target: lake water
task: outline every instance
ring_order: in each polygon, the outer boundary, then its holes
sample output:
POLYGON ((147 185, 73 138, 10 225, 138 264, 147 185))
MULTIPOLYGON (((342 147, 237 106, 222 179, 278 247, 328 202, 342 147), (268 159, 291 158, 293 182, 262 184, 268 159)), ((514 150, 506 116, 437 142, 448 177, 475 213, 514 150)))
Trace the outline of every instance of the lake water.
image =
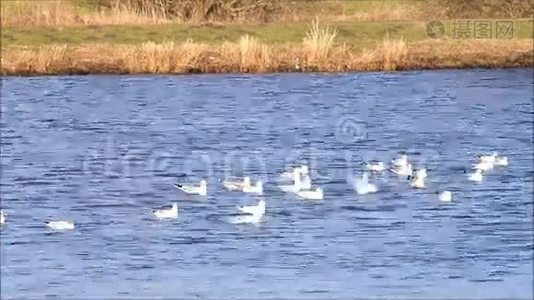
POLYGON ((171 76, 86 76, 3 78, 1 96, 1 205, 8 217, 1 229, 1 298, 59 297, 64 298, 158 297, 177 298, 287 298, 412 297, 532 298, 533 260, 532 216, 533 206, 533 69, 463 70, 351 74, 215 75, 171 76), (428 168, 427 189, 413 190, 406 179, 387 172, 370 177, 380 187, 377 194, 356 195, 346 177, 362 174, 362 162, 375 159, 387 162, 405 150, 415 166, 428 168), (228 223, 238 205, 257 203, 258 196, 222 190, 219 179, 244 175, 264 181, 267 212, 259 225, 228 223), (283 193, 276 186, 277 173, 304 162, 311 166, 313 183, 325 189, 324 200, 314 202, 283 193), (510 166, 489 171, 482 184, 468 181, 464 169, 469 169, 477 154, 496 151, 509 157, 510 166), (173 182, 197 182, 201 178, 208 178, 208 197, 185 196, 172 187, 173 182), (151 218, 150 208, 178 202, 179 218, 166 222, 151 218), (75 220, 75 231, 55 233, 45 229, 44 221, 54 219, 75 220), (435 191, 452 190, 453 202, 440 204, 435 191))

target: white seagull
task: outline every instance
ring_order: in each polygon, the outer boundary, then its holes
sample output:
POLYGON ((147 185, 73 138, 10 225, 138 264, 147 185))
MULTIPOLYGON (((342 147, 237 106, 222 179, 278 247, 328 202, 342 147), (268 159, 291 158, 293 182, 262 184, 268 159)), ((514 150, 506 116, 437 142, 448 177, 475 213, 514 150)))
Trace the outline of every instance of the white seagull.
POLYGON ((174 186, 178 189, 182 191, 187 194, 194 194, 204 196, 208 195, 207 194, 207 183, 205 179, 201 179, 199 186, 193 185, 188 185, 176 183, 174 183, 174 186))
POLYGON ((152 213, 156 218, 161 219, 176 219, 178 215, 178 212, 177 203, 174 203, 170 206, 166 206, 155 209, 152 209, 152 213))
POLYGON ((493 169, 494 167, 494 162, 484 161, 480 161, 474 165, 473 168, 474 169, 483 171, 487 171, 493 169))
MULTIPOLYGON (((289 185, 278 185, 279 188, 283 191, 289 193, 296 193, 302 189, 303 189, 302 182, 300 175, 301 175, 300 170, 296 169, 293 170, 292 179, 293 183, 289 185)), ((310 184, 311 186, 311 181, 310 184)))
POLYGON ((236 224, 249 223, 259 223, 261 219, 265 213, 266 207, 265 201, 262 198, 257 205, 247 206, 238 206, 237 208, 241 211, 242 215, 237 216, 232 223, 236 224))
POLYGON ((496 152, 494 152, 490 155, 478 155, 478 161, 481 162, 493 164, 495 161, 498 155, 498 153, 496 152))
POLYGON ((413 170, 412 166, 408 161, 408 157, 406 154, 402 154, 399 158, 393 160, 392 163, 391 171, 396 174, 399 175, 404 176, 408 176, 412 174, 412 170, 413 170))
POLYGON ((71 221, 46 221, 45 223, 48 228, 54 230, 58 231, 67 230, 72 230, 75 228, 75 224, 71 221))
POLYGON ((223 181, 222 184, 224 188, 230 191, 242 191, 246 181, 250 182, 250 178, 245 176, 243 180, 232 180, 228 179, 223 181))
POLYGON ((420 169, 422 170, 416 170, 413 175, 408 176, 409 181, 410 179, 410 184, 413 188, 417 188, 420 189, 425 188, 426 170, 424 169, 420 169))
POLYGON ((362 175, 362 179, 356 179, 354 183, 354 189, 356 190, 357 194, 363 194, 374 193, 378 191, 378 187, 374 184, 370 184, 368 181, 368 173, 366 172, 362 175))
POLYGON ((238 208, 242 213, 254 215, 262 215, 265 213, 266 205, 265 201, 262 198, 258 203, 257 205, 245 206, 238 206, 238 208))
POLYGON ((394 166, 404 166, 408 164, 408 156, 405 154, 401 154, 399 157, 391 161, 394 166))
POLYGON ((314 200, 322 200, 324 196, 323 190, 319 187, 318 187, 314 190, 298 190, 296 194, 300 197, 305 199, 314 200))
POLYGON ((280 177, 283 179, 290 180, 292 180, 294 177, 294 172, 297 172, 303 175, 305 175, 309 174, 309 169, 307 165, 303 165, 296 167, 292 170, 281 173, 280 177))
POLYGON ((476 182, 481 182, 483 179, 483 173, 481 169, 475 169, 474 173, 469 174, 468 180, 476 182))
POLYGON ((449 191, 445 191, 439 192, 440 191, 436 192, 438 195, 438 199, 443 202, 448 202, 452 201, 452 193, 449 191))
POLYGON ((251 185, 250 179, 249 177, 245 177, 244 184, 242 188, 242 191, 246 193, 263 194, 263 184, 261 180, 258 180, 255 185, 251 185))
POLYGON ((420 169, 414 170, 416 176, 420 178, 425 179, 427 178, 427 172, 425 168, 420 169))
POLYGON ((384 170, 384 163, 380 161, 372 161, 368 163, 365 163, 365 166, 368 171, 376 172, 380 172, 384 170))
POLYGON ((300 188, 304 190, 307 189, 311 189, 312 185, 312 183, 311 179, 309 175, 303 175, 303 179, 302 177, 300 183, 300 188))
POLYGON ((498 156, 497 158, 496 156, 495 163, 493 163, 497 166, 507 166, 508 164, 508 158, 505 156, 498 156))

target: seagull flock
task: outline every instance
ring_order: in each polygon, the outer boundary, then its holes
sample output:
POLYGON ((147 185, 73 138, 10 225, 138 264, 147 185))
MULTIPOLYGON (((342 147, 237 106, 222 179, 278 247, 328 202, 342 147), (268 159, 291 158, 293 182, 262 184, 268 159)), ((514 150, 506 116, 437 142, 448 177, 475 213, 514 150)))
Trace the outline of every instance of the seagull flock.
MULTIPOLYGON (((282 192, 293 194, 302 199, 317 200, 322 200, 324 196, 322 188, 313 185, 307 165, 301 165, 280 174, 278 187, 282 192)), ((400 176, 407 176, 410 186, 415 189, 424 189, 427 176, 426 168, 415 169, 410 162, 407 155, 401 153, 397 158, 391 161, 389 171, 400 176)), ((508 158, 494 152, 490 155, 478 155, 472 169, 472 173, 468 173, 468 180, 474 182, 482 182, 486 172, 498 167, 508 166, 508 158)), ((386 170, 385 164, 380 161, 371 161, 364 164, 365 170, 362 176, 353 180, 353 189, 360 195, 374 193, 378 191, 377 185, 369 182, 369 173, 380 173, 386 170)), ((244 206, 237 206, 237 217, 231 222, 235 224, 250 223, 256 224, 260 222, 266 210, 266 202, 261 198, 256 205, 244 206)), ((261 180, 252 183, 250 177, 227 179, 221 182, 222 187, 229 191, 240 192, 258 195, 263 195, 263 184, 261 180)), ((188 195, 207 196, 207 182, 203 178, 198 185, 176 183, 172 184, 182 192, 188 195)), ((171 205, 152 209, 152 216, 157 219, 178 219, 178 206, 176 202, 171 205)), ((45 221, 46 227, 54 231, 75 230, 75 225, 74 221, 59 220, 45 221)), ((452 192, 444 190, 435 192, 441 202, 452 202, 452 192)), ((6 222, 6 214, 0 208, 0 225, 6 222)))

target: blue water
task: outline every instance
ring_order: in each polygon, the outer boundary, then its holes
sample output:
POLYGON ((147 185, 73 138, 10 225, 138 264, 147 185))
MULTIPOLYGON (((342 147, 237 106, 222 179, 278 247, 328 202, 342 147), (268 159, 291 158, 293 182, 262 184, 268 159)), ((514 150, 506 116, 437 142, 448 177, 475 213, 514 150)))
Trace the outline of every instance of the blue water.
POLYGON ((1 298, 56 296, 62 298, 114 297, 275 298, 409 297, 532 298, 533 260, 532 216, 533 204, 533 69, 437 71, 328 75, 324 74, 160 76, 86 76, 3 78, 1 96, 1 206, 8 218, 1 230, 1 298), (428 168, 428 187, 423 190, 410 189, 406 179, 387 173, 370 177, 380 188, 377 194, 357 195, 345 178, 361 174, 361 162, 376 159, 388 162, 400 151, 408 152, 414 165, 428 168), (226 221, 239 205, 256 203, 259 197, 222 190, 218 181, 224 177, 248 175, 265 182, 266 214, 259 225, 235 225, 226 221), (276 175, 291 166, 309 162, 314 183, 325 190, 324 201, 313 202, 282 193, 276 188, 276 175), (464 173, 477 154, 498 151, 509 157, 510 166, 490 171, 482 184, 468 182, 464 173), (170 183, 199 180, 208 177, 208 196, 204 198, 181 195, 170 183), (168 221, 153 220, 149 208, 179 202, 179 219, 168 221), (44 227, 45 219, 73 219, 77 225, 73 232, 52 233, 44 227), (440 204, 435 191, 452 190, 453 202, 440 204))

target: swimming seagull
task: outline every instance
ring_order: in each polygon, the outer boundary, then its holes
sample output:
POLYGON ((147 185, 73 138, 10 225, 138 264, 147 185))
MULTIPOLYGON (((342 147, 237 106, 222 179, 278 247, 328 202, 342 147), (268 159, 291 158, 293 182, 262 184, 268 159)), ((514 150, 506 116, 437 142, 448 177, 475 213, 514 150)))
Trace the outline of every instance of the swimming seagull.
POLYGON ((372 161, 368 163, 365 163, 365 166, 368 171, 376 172, 380 172, 384 170, 384 163, 380 161, 372 161))
POLYGON ((244 177, 243 180, 230 180, 228 179, 223 181, 222 184, 224 188, 230 191, 242 191, 244 186, 245 186, 246 182, 249 182, 250 184, 250 178, 248 177, 244 177))
POLYGON ((393 165, 391 169, 392 172, 398 175, 407 176, 411 175, 413 170, 412 165, 408 162, 408 158, 406 154, 402 154, 399 158, 395 159, 392 161, 392 165, 393 165))
POLYGON ((427 172, 425 168, 420 169, 414 170, 415 175, 420 178, 425 179, 427 178, 427 172))
POLYGON ((497 166, 507 166, 508 164, 508 158, 505 156, 497 156, 494 163, 497 166))
POLYGON ((6 219, 5 215, 3 211, 4 210, 0 210, 0 224, 4 224, 6 219))
POLYGON ((425 188, 426 170, 423 172, 419 172, 422 170, 418 170, 413 173, 416 175, 410 175, 408 176, 408 180, 410 180, 410 184, 413 188, 417 188, 420 189, 425 188))
POLYGON ((404 166, 408 164, 408 156, 405 154, 401 154, 399 157, 391 161, 394 166, 404 166))
POLYGON ((452 201, 452 193, 449 191, 445 191, 439 192, 440 191, 436 192, 438 195, 438 199, 443 202, 448 202, 452 201))
POLYGON ((476 182, 481 182, 483 179, 483 173, 481 169, 475 169, 474 173, 469 174, 468 180, 476 182))
POLYGON ((263 215, 265 212, 266 204, 264 200, 262 198, 258 203, 257 205, 245 206, 238 206, 238 211, 239 209, 242 213, 254 215, 263 215))
POLYGON ((490 155, 478 155, 478 161, 480 162, 493 164, 495 161, 498 155, 498 153, 496 152, 494 152, 490 155))
POLYGON ((296 193, 302 189, 302 181, 300 175, 301 174, 299 169, 293 169, 292 175, 293 183, 290 185, 278 185, 278 186, 282 191, 290 193, 296 193))
POLYGON ((245 177, 244 184, 242 188, 242 191, 246 193, 261 194, 259 195, 263 194, 263 184, 261 180, 258 180, 255 185, 251 185, 250 178, 251 177, 245 177))
POLYGON ((288 180, 291 180, 293 177, 293 172, 296 168, 297 172, 299 170, 297 167, 291 171, 286 171, 280 174, 280 178, 288 180))
POLYGON ((374 184, 370 184, 368 181, 368 173, 366 172, 362 175, 362 179, 356 179, 354 183, 354 189, 356 190, 357 194, 363 194, 374 193, 378 191, 378 187, 374 184))
POLYGON ((176 203, 171 204, 173 205, 161 207, 156 209, 152 209, 152 213, 156 218, 161 219, 176 219, 177 217, 178 212, 177 205, 176 203))
POLYGON ((300 189, 304 190, 309 189, 311 189, 312 185, 312 182, 310 176, 306 175, 303 175, 303 178, 301 178, 300 185, 300 189))
POLYGON ((319 187, 318 187, 314 190, 298 190, 296 194, 300 197, 305 199, 314 200, 322 200, 324 195, 323 192, 323 190, 319 187))
POLYGON ((175 183, 174 186, 178 189, 186 193, 187 194, 195 194, 203 196, 206 196, 207 192, 207 183, 205 179, 202 179, 199 186, 191 185, 187 185, 175 183))
POLYGON ((490 170, 494 168, 494 162, 484 161, 480 161, 474 165, 473 168, 473 169, 477 170, 486 171, 490 170))
POLYGON ((257 205, 245 206, 239 206, 237 207, 242 214, 236 217, 231 223, 237 224, 248 223, 258 223, 261 219, 265 213, 266 206, 265 202, 262 198, 257 205))
POLYGON ((54 230, 58 231, 67 230, 73 230, 75 227, 74 223, 71 221, 46 221, 45 223, 48 228, 54 230))
POLYGON ((291 180, 294 178, 294 172, 298 172, 300 174, 305 175, 309 174, 309 169, 307 165, 303 165, 293 168, 293 170, 284 172, 280 174, 280 176, 282 179, 291 180))

